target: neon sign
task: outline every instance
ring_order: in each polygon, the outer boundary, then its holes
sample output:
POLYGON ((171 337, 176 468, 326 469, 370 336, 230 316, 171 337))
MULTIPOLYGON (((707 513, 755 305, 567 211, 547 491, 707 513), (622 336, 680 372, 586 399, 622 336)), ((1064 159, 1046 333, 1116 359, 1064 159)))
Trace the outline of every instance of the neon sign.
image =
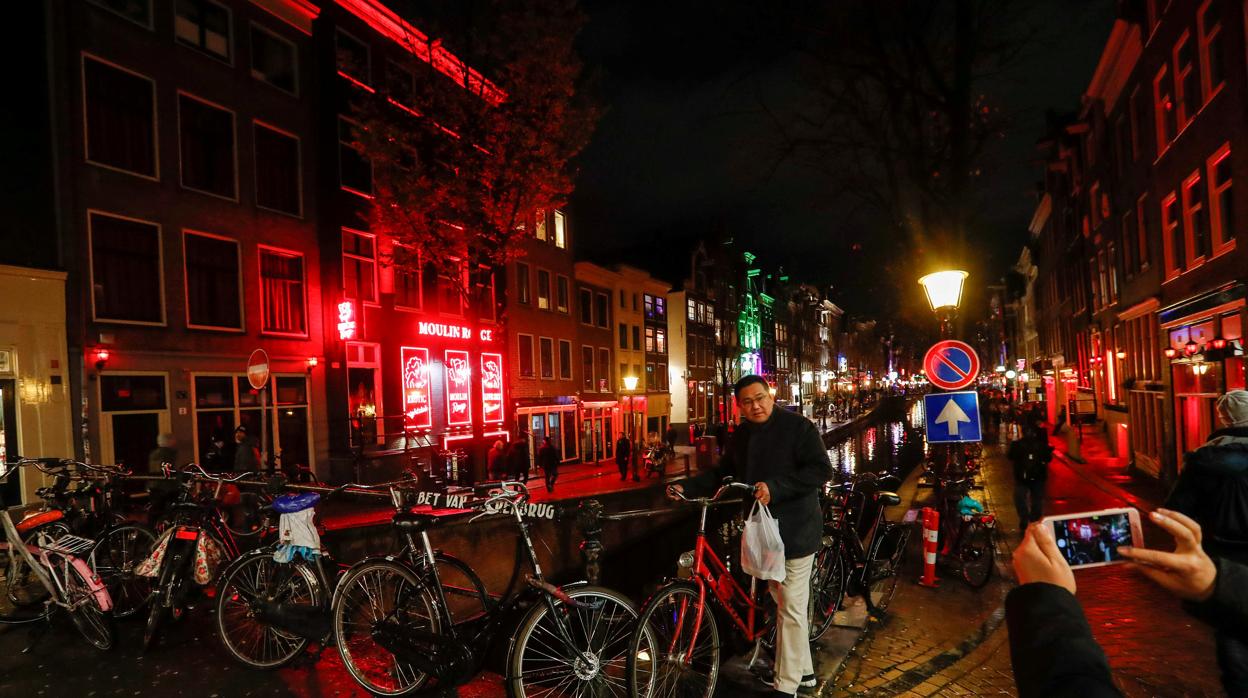
POLYGON ((428 351, 422 348, 402 347, 401 352, 403 388, 403 403, 406 428, 428 428, 432 426, 431 416, 431 394, 428 363, 428 351))
POLYGON ((486 423, 503 423, 503 394, 502 355, 492 353, 482 353, 481 358, 482 384, 483 420, 486 423))
MULTIPOLYGON (((461 339, 465 340, 472 339, 473 335, 472 327, 464 325, 430 322, 421 321, 417 325, 417 333, 421 335, 453 339, 461 339)), ((482 342, 493 342, 493 328, 480 329, 478 335, 482 342)))
POLYGON ((456 350, 447 350, 444 354, 444 370, 445 378, 448 425, 462 425, 471 423, 471 371, 468 352, 456 350))
POLYGON ((344 300, 338 304, 337 308, 338 312, 338 320, 337 327, 340 340, 347 340, 355 338, 357 329, 355 303, 350 300, 344 300))

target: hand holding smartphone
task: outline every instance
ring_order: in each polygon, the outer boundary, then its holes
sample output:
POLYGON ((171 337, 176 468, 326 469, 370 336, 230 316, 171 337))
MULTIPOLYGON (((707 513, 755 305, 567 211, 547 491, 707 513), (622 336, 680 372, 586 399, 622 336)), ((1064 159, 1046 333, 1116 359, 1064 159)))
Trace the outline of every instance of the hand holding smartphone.
POLYGON ((1143 539, 1138 510, 1133 508, 1117 508, 1045 517, 1042 522, 1051 528, 1058 550, 1072 569, 1087 568, 1121 563, 1129 560, 1118 553, 1118 546, 1143 547, 1143 539))

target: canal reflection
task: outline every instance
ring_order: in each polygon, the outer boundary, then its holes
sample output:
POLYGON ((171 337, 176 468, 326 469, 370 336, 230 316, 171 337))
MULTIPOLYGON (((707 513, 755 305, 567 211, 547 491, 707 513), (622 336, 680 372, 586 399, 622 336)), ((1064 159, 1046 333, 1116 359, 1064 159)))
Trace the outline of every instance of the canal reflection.
POLYGON ((923 402, 918 399, 903 414, 893 415, 861 429, 827 450, 833 466, 838 472, 839 480, 860 472, 872 472, 896 475, 903 478, 926 454, 926 443, 923 430, 924 421, 923 402))

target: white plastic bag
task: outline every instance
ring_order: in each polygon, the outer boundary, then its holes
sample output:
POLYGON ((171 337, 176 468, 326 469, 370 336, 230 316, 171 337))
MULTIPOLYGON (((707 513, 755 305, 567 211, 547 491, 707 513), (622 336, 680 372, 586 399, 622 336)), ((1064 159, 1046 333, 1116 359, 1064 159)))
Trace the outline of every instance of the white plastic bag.
POLYGON ((746 573, 758 579, 783 582, 786 576, 784 547, 779 530, 778 521, 770 513, 768 507, 756 501, 755 505, 746 521, 741 541, 741 566, 746 573))

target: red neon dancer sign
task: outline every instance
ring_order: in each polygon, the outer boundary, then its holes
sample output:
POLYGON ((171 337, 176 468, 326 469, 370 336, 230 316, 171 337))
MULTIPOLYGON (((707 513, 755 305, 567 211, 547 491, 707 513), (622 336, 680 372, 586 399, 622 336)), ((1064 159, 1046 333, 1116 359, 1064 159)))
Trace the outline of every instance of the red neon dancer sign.
POLYGON ((431 391, 428 362, 428 351, 422 348, 402 347, 401 352, 403 388, 403 403, 406 428, 428 428, 432 426, 431 417, 431 391))
POLYGON ((471 424, 471 371, 468 352, 456 350, 447 350, 444 354, 445 361, 444 366, 448 424, 453 425, 471 424))
POLYGON ((355 339, 357 330, 356 311, 354 302, 350 300, 345 300, 337 304, 338 318, 337 329, 341 340, 355 339))
POLYGON ((502 358, 500 354, 490 353, 482 353, 481 358, 483 417, 484 423, 503 423, 503 391, 502 358))

